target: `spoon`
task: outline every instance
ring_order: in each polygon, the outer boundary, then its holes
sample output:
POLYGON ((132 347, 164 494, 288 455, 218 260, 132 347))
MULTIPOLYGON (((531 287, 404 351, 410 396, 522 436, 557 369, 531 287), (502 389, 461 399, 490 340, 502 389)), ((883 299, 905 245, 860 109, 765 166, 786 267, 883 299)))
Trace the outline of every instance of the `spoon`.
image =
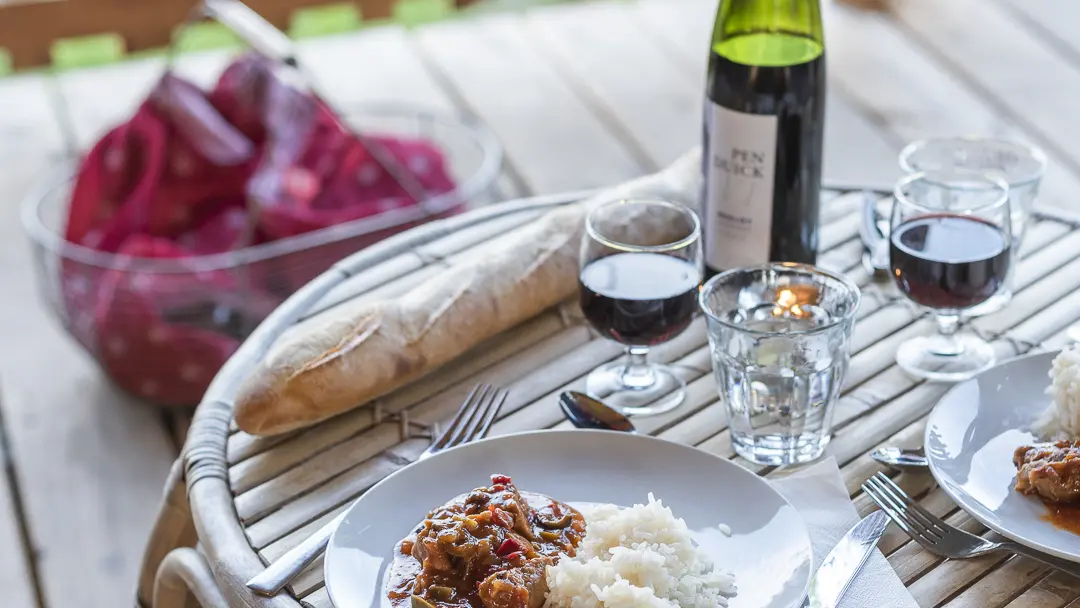
POLYGON ((559 404, 566 417, 575 427, 579 428, 609 430, 636 433, 636 429, 630 420, 620 412, 598 400, 583 393, 575 391, 564 391, 559 398, 559 404))
POLYGON ((873 451, 870 456, 878 462, 894 468, 917 468, 928 467, 928 462, 923 448, 908 448, 884 447, 873 451))

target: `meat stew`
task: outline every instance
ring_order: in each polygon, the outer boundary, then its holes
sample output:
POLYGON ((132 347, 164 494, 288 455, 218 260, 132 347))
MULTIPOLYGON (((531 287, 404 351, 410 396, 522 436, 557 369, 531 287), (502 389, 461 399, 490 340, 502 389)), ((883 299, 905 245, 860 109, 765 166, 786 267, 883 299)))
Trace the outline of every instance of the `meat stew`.
POLYGON ((577 510, 550 497, 518 490, 509 476, 497 474, 491 476, 491 485, 474 489, 432 510, 410 535, 397 544, 387 584, 387 595, 395 608, 541 608, 547 591, 546 570, 563 554, 573 557, 585 533, 585 520, 577 510))
POLYGON ((1080 440, 1021 446, 1015 450, 1013 461, 1018 471, 1016 489, 1025 494, 1036 494, 1048 503, 1063 504, 1080 504, 1080 440))
POLYGON ((1048 513, 1042 518, 1058 528, 1080 535, 1080 440, 1021 446, 1015 450, 1013 460, 1018 472, 1015 489, 1027 495, 1036 495, 1045 503, 1048 513))

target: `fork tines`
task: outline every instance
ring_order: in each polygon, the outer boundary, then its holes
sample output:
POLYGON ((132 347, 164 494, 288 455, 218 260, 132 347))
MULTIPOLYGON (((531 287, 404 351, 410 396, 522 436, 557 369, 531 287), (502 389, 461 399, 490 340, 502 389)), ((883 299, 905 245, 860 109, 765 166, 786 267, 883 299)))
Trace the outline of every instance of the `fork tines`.
POLYGON ((938 543, 948 535, 956 532, 967 533, 953 527, 937 517, 920 505, 883 473, 879 472, 862 485, 864 491, 892 520, 914 540, 926 548, 933 550, 938 543))
POLYGON ((509 394, 505 389, 494 387, 488 384, 478 384, 473 389, 446 429, 433 445, 433 449, 442 449, 475 439, 484 438, 509 394))

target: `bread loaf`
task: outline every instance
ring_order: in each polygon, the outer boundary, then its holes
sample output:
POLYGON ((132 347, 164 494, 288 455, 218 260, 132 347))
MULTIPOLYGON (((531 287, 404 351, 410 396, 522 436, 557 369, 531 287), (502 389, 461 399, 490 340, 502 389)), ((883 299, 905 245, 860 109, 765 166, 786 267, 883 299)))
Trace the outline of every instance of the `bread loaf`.
MULTIPOLYGON (((372 302, 350 310, 333 310, 324 314, 325 319, 294 332, 278 343, 241 386, 234 412, 239 428, 255 435, 274 435, 321 421, 367 402, 433 370, 477 344, 532 317, 576 293, 580 239, 585 216, 590 206, 612 198, 655 196, 686 202, 696 199, 699 153, 691 152, 664 171, 615 187, 589 200, 556 209, 491 245, 490 252, 457 266, 396 299, 372 302)), ((646 218, 626 218, 634 230, 653 230, 646 218)))

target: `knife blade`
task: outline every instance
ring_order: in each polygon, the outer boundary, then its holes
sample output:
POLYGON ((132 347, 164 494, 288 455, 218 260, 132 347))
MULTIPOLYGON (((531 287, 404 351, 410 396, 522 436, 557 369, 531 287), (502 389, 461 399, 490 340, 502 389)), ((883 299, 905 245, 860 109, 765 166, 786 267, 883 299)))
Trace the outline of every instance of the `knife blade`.
POLYGON ((875 511, 851 528, 826 557, 811 580, 809 595, 803 606, 811 608, 836 608, 845 592, 876 546, 889 521, 887 515, 881 511, 875 511))
POLYGON ((879 194, 871 191, 864 191, 859 232, 865 250, 863 258, 864 265, 870 274, 887 274, 889 269, 889 243, 885 233, 881 230, 878 222, 877 209, 879 194))

